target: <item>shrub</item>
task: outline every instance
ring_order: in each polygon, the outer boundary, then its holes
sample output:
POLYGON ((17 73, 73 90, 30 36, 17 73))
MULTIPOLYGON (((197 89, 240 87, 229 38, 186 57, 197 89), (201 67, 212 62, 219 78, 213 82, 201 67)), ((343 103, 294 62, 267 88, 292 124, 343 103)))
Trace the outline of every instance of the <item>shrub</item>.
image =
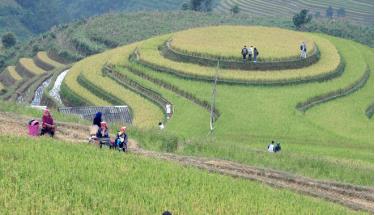
POLYGON ((174 152, 177 151, 178 145, 178 138, 176 136, 168 135, 164 134, 162 137, 162 141, 161 148, 162 151, 170 152, 174 152))
POLYGON ((15 35, 11 32, 9 32, 5 34, 2 37, 2 43, 5 48, 9 48, 14 46, 16 43, 17 42, 16 39, 15 35))
POLYGON ((300 11, 300 13, 293 16, 293 22, 296 28, 299 29, 303 26, 308 23, 312 20, 312 16, 313 15, 309 14, 309 11, 305 9, 304 9, 300 11))
POLYGON ((230 11, 231 11, 232 14, 238 14, 240 11, 240 9, 238 5, 236 5, 232 7, 230 11))

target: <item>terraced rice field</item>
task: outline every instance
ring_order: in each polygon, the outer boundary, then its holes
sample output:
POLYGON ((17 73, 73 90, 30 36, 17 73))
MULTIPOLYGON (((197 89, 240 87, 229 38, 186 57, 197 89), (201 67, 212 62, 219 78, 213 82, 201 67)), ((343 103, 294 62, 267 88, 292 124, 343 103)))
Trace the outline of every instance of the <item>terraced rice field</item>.
POLYGON ((263 27, 226 26, 214 27, 192 29, 175 33, 171 38, 172 42, 171 43, 172 48, 184 52, 198 54, 205 56, 217 58, 220 57, 238 59, 242 57, 240 54, 244 45, 257 47, 260 54, 259 59, 260 60, 268 61, 274 59, 279 59, 298 58, 300 55, 299 47, 302 42, 306 42, 310 54, 314 45, 314 40, 308 34, 304 33, 275 28, 263 27), (267 50, 272 50, 272 52, 268 52, 267 50))
MULTIPOLYGON (((174 34, 170 34, 162 36, 119 48, 86 59, 73 66, 74 72, 70 73, 65 81, 66 85, 77 94, 99 104, 106 103, 78 83, 77 78, 81 75, 85 77, 93 84, 109 94, 124 95, 126 90, 107 77, 102 77, 101 68, 106 63, 118 65, 117 70, 146 87, 159 93, 174 104, 175 112, 173 118, 167 122, 166 132, 179 136, 182 140, 176 153, 202 156, 217 157, 253 165, 286 171, 305 176, 322 179, 362 185, 373 185, 373 121, 365 116, 365 110, 373 99, 373 73, 364 80, 365 85, 349 95, 316 106, 304 113, 297 110, 296 105, 310 98, 345 88, 364 77, 368 68, 373 72, 373 49, 351 41, 320 34, 308 34, 321 50, 321 58, 317 63, 293 73, 289 71, 263 72, 264 78, 271 79, 280 78, 277 74, 286 75, 282 78, 309 76, 315 72, 327 73, 338 66, 340 59, 346 64, 341 75, 322 82, 312 82, 296 85, 247 86, 234 84, 221 84, 217 85, 216 107, 222 114, 215 123, 215 132, 208 138, 210 112, 190 100, 175 93, 176 88, 186 91, 202 100, 211 101, 212 83, 199 81, 196 77, 182 78, 174 74, 152 68, 143 62, 149 61, 156 65, 165 67, 172 71, 179 72, 183 71, 212 77, 216 69, 197 65, 167 60, 158 52, 158 47, 174 34), (279 154, 268 154, 265 149, 272 139, 281 142, 283 151, 279 154), (137 47, 140 54, 139 59, 127 60, 137 47), (167 88, 166 84, 174 86, 167 88)), ((218 78, 249 78, 255 71, 240 72, 233 70, 220 70, 218 78)), ((155 122, 162 119, 162 114, 156 115, 157 106, 150 103, 150 112, 155 122)), ((146 114, 145 110, 131 104, 129 98, 123 97, 123 102, 127 103, 136 112, 146 114)), ((129 93, 133 100, 137 96, 129 93)), ((146 99, 143 104, 148 105, 146 99)))
POLYGON ((7 69, 8 72, 13 79, 17 81, 21 80, 22 78, 18 73, 15 68, 15 66, 8 66, 7 69))
POLYGON ((34 59, 26 58, 21 58, 19 61, 20 64, 26 69, 30 72, 34 74, 35 75, 40 75, 46 72, 46 71, 37 66, 33 60, 34 59))
POLYGON ((65 66, 64 65, 56 61, 55 61, 48 57, 48 56, 47 52, 38 52, 37 54, 37 58, 43 62, 52 66, 56 68, 61 67, 65 66))
POLYGON ((257 0, 248 1, 246 0, 221 0, 217 6, 214 11, 222 13, 230 13, 230 10, 233 6, 238 5, 240 9, 241 13, 251 14, 255 16, 271 16, 292 17, 296 12, 302 9, 306 9, 310 10, 313 14, 318 11, 324 17, 326 9, 330 6, 334 7, 335 13, 338 8, 345 8, 346 12, 347 19, 364 24, 369 24, 373 23, 373 15, 374 5, 373 1, 367 0, 356 1, 352 0, 338 1, 329 1, 325 0, 321 1, 305 0, 299 0, 295 1, 287 0, 288 1, 280 0, 267 1, 257 0))
POLYGON ((156 106, 144 98, 141 97, 131 91, 120 86, 114 81, 107 77, 103 77, 101 73, 102 66, 106 63, 118 64, 125 60, 124 56, 130 55, 136 45, 133 45, 129 47, 116 49, 97 55, 87 58, 76 64, 72 68, 66 79, 66 85, 76 93, 83 96, 95 105, 109 105, 112 104, 98 97, 77 83, 77 79, 80 74, 84 76, 90 83, 105 92, 109 92, 118 98, 120 103, 128 104, 132 108, 134 117, 133 121, 134 125, 141 127, 155 127, 163 117, 162 111, 156 106))
POLYGON ((46 52, 39 52, 33 59, 29 58, 21 58, 16 66, 8 66, 5 72, 0 76, 0 80, 6 85, 7 92, 2 95, 2 99, 28 103, 37 97, 40 101, 44 93, 40 92, 36 92, 40 85, 42 85, 48 79, 52 77, 54 73, 58 73, 62 70, 66 68, 66 65, 61 64, 50 59, 46 52))
MULTIPOLYGON (((317 44, 320 50, 322 58, 318 63, 304 69, 297 69, 273 71, 252 71, 246 72, 238 70, 220 70, 219 75, 219 79, 250 81, 271 80, 276 82, 291 79, 307 79, 316 76, 324 75, 335 70, 340 65, 340 57, 335 47, 327 40, 317 35, 310 34, 310 36, 317 44)), ((178 62, 167 59, 162 56, 161 55, 157 48, 165 42, 171 35, 164 36, 148 40, 138 47, 141 60, 154 65, 173 69, 179 71, 183 74, 204 77, 212 77, 216 72, 216 68, 200 66, 195 64, 191 64, 178 62)), ((251 28, 249 28, 247 32, 251 32, 251 28)), ((202 49, 204 49, 204 45, 202 45, 202 49)), ((225 31, 226 28, 222 29, 225 31)))

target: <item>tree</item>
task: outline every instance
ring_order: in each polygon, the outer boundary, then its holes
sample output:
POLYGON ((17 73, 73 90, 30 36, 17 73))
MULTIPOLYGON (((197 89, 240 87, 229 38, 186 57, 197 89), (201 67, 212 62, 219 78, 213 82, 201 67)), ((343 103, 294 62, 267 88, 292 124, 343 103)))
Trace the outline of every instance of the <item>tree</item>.
POLYGON ((346 15, 346 13, 345 8, 339 8, 337 11, 337 17, 345 17, 346 15))
POLYGON ((293 18, 293 22, 297 29, 299 29, 304 25, 308 23, 312 20, 312 16, 313 15, 309 14, 309 11, 305 9, 304 9, 300 11, 300 13, 294 15, 293 18))
POLYGON ((332 6, 329 6, 326 11, 326 17, 329 18, 333 18, 333 14, 334 12, 332 6))
POLYGON ((189 7, 189 4, 185 2, 185 3, 182 4, 181 10, 185 10, 184 11, 191 9, 189 7))
POLYGON ((2 37, 2 43, 5 48, 9 48, 15 45, 17 41, 16 42, 16 38, 15 35, 11 32, 9 32, 5 34, 2 37))
POLYGON ((236 6, 233 6, 230 10, 232 14, 238 14, 240 11, 240 9, 238 5, 234 5, 236 6))
POLYGON ((212 0, 191 0, 190 3, 190 8, 195 11, 207 12, 212 10, 212 0))

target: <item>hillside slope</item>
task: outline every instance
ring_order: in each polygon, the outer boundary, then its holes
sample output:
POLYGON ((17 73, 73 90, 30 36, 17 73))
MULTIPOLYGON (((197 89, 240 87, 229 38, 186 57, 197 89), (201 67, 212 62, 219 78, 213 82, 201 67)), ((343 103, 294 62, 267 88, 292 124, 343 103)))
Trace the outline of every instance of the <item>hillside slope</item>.
POLYGON ((103 0, 99 1, 91 0, 79 0, 75 1, 67 0, 35 0, 31 1, 27 0, 2 0, 0 3, 0 27, 0 34, 8 31, 15 32, 18 37, 22 39, 28 38, 28 37, 48 30, 54 25, 71 22, 70 21, 87 17, 94 16, 113 11, 168 10, 172 10, 179 9, 184 1, 180 0, 166 0, 162 1, 152 0, 129 0, 125 1, 119 0, 103 0))
MULTIPOLYGON (((20 57, 32 57, 36 55, 38 51, 42 50, 55 53, 58 57, 68 61, 75 61, 87 56, 121 45, 127 44, 163 34, 195 27, 218 25, 224 24, 239 25, 253 25, 274 26, 292 29, 293 25, 290 19, 277 18, 279 19, 255 17, 244 15, 235 16, 222 14, 199 13, 188 11, 187 12, 180 11, 176 12, 165 12, 113 13, 84 20, 65 25, 60 25, 41 35, 34 38, 25 45, 20 45, 8 50, 0 49, 0 73, 8 66, 14 65, 20 57)), ((373 45, 373 28, 354 25, 342 21, 332 22, 318 20, 306 26, 306 31, 318 32, 322 32, 336 36, 352 39, 372 47, 373 45)))
POLYGON ((337 10, 341 8, 345 8, 346 14, 345 19, 372 26, 374 17, 373 11, 374 9, 374 2, 370 0, 353 0, 331 1, 325 0, 321 1, 305 0, 279 0, 269 1, 255 0, 251 1, 241 0, 221 0, 219 4, 215 9, 215 11, 223 13, 230 13, 230 9, 237 5, 242 13, 250 14, 255 16, 292 17, 298 10, 307 9, 314 14, 319 13, 322 18, 326 15, 326 11, 329 6, 332 6, 334 10, 334 17, 337 17, 337 10))

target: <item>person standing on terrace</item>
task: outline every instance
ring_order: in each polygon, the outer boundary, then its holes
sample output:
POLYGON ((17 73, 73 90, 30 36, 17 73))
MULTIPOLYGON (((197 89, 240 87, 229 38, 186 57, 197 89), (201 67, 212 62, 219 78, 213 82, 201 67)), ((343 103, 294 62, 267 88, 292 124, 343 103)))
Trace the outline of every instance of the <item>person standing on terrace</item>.
POLYGON ((248 50, 246 46, 247 45, 245 45, 242 50, 241 53, 243 57, 243 61, 244 65, 246 63, 247 53, 248 55, 248 50))

